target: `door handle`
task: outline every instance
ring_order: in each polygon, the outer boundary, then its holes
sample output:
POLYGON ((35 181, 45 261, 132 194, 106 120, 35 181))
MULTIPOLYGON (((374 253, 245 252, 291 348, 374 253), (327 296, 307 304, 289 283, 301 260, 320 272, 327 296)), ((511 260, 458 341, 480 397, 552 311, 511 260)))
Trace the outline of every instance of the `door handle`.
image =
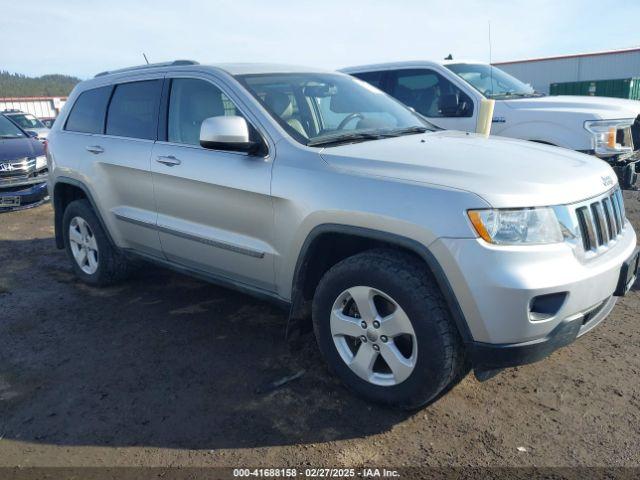
POLYGON ((158 156, 156 160, 157 162, 171 167, 173 166, 180 165, 181 161, 177 158, 172 155, 168 155, 170 156, 158 156))
POLYGON ((100 154, 104 152, 104 148, 98 145, 95 145, 91 146, 87 146, 86 149, 88 151, 91 153, 96 154, 100 154))

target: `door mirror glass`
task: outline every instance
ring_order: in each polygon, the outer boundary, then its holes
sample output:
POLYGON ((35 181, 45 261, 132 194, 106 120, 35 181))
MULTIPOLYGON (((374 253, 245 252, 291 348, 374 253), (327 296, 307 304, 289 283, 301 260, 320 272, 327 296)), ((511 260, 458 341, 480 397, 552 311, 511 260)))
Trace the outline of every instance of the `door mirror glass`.
POLYGON ((441 97, 439 103, 439 108, 442 115, 446 117, 453 117, 458 115, 460 107, 459 99, 457 94, 446 94, 441 97))
POLYGON ((249 140, 249 127, 245 119, 239 116, 217 116, 204 119, 201 125, 200 132, 200 144, 203 148, 254 153, 257 148, 257 143, 249 140))
POLYGON ((30 130, 26 130, 25 133, 27 133, 28 136, 32 138, 36 138, 38 137, 38 133, 36 131, 30 130))

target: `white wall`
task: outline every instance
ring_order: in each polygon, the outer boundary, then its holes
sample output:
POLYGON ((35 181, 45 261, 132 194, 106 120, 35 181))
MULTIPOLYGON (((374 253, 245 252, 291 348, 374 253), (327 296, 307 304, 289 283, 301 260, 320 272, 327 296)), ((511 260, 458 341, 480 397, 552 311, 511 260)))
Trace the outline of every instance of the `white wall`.
POLYGON ((55 118, 66 101, 66 98, 56 97, 46 98, 26 99, 18 98, 14 99, 6 98, 0 98, 0 111, 14 109, 33 114, 35 116, 42 119, 55 118))

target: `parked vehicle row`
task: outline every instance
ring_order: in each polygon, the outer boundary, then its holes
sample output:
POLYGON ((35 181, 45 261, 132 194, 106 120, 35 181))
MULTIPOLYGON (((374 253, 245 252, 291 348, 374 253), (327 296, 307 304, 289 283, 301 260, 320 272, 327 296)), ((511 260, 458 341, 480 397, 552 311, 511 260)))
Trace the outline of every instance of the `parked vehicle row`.
POLYGON ((491 132, 496 135, 534 141, 595 155, 609 163, 617 174, 623 188, 634 188, 637 181, 637 166, 640 159, 640 101, 600 97, 570 96, 545 96, 496 67, 487 64, 450 61, 440 62, 419 61, 380 64, 346 68, 342 70, 368 82, 393 96, 423 115, 432 123, 442 128, 474 132, 476 128, 480 100, 486 98, 496 100, 491 132))
MULTIPOLYGON (((132 258, 141 258, 272 300, 290 311, 290 322, 311 322, 319 347, 328 365, 350 389, 371 400, 416 409, 457 383, 472 367, 482 380, 499 369, 539 360, 594 328, 612 311, 618 297, 627 292, 637 275, 639 257, 634 230, 626 218, 619 185, 611 167, 594 156, 532 142, 439 129, 424 116, 440 121, 434 110, 413 111, 382 91, 349 75, 301 67, 249 64, 205 66, 187 60, 106 72, 76 86, 49 135, 47 152, 55 216, 56 245, 65 249, 79 279, 93 286, 109 285, 126 277, 132 258)), ((439 110, 456 109, 461 120, 473 118, 476 96, 465 92, 460 78, 451 84, 439 110)))

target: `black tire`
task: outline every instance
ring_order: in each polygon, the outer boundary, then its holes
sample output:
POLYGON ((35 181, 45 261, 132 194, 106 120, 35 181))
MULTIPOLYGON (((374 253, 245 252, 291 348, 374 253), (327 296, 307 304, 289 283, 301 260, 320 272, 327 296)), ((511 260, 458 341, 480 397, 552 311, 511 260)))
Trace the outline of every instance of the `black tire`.
POLYGON ((125 257, 111 243, 104 231, 90 203, 84 199, 70 202, 64 212, 62 225, 65 248, 75 273, 84 283, 94 286, 105 286, 114 284, 126 278, 129 272, 129 266, 125 257), (82 270, 75 258, 72 251, 69 236, 71 220, 78 216, 88 224, 95 238, 98 248, 98 266, 96 271, 90 274, 82 270))
POLYGON ((316 339, 322 354, 332 371, 353 391, 369 400, 406 409, 416 409, 430 402, 461 380, 468 371, 463 344, 441 292, 432 275, 420 259, 404 252, 388 249, 375 249, 358 254, 341 261, 325 273, 318 286, 313 301, 313 322, 316 339), (358 376, 342 359, 333 341, 330 324, 331 310, 336 299, 346 290, 356 286, 365 286, 374 288, 392 297, 408 316, 412 325, 418 345, 415 366, 410 375, 402 382, 389 386, 376 385, 358 376))

